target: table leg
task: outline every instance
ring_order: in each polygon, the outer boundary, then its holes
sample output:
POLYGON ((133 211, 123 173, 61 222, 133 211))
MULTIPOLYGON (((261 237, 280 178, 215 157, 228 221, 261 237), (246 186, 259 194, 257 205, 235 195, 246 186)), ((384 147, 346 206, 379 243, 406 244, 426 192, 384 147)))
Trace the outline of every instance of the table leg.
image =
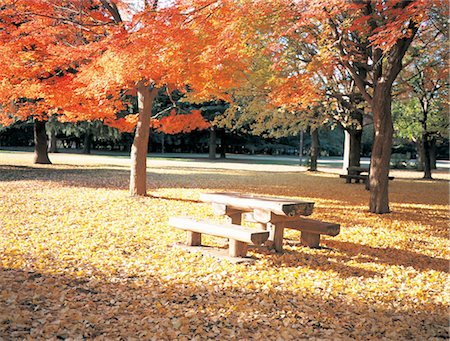
POLYGON ((190 231, 187 231, 187 245, 192 246, 200 246, 201 244, 201 233, 194 232, 190 231))
POLYGON ((246 257, 247 253, 248 246, 246 243, 231 239, 229 239, 229 253, 230 257, 246 257))
POLYGON ((319 247, 320 243, 320 234, 312 233, 304 231, 301 231, 301 243, 302 245, 310 247, 315 248, 319 247))
POLYGON ((272 229, 271 234, 269 238, 274 241, 273 242, 273 247, 276 251, 277 252, 281 253, 283 250, 283 241, 284 227, 282 224, 278 225, 272 224, 272 229))
POLYGON ((227 212, 226 214, 228 222, 232 224, 239 225, 241 224, 242 220, 242 211, 236 211, 234 212, 227 212))

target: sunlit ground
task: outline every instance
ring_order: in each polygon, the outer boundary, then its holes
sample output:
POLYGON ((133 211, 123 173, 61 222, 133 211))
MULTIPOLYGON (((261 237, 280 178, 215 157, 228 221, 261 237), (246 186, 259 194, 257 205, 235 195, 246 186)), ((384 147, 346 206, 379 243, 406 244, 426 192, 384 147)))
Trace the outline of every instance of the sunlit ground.
MULTIPOLYGON (((124 158, 62 154, 51 155, 54 165, 33 165, 31 153, 0 153, 0 340, 65 338, 112 339, 126 338, 165 340, 182 339, 246 340, 353 339, 362 340, 375 339, 402 340, 448 339, 448 326, 449 216, 449 182, 444 180, 425 181, 397 178, 390 184, 391 214, 376 215, 366 212, 369 194, 361 184, 347 184, 335 174, 320 173, 316 174, 267 168, 248 169, 215 167, 211 162, 195 167, 189 166, 196 161, 180 163, 168 160, 149 164, 148 177, 149 194, 160 197, 130 198, 128 194, 128 160, 124 158), (249 255, 257 259, 254 264, 233 264, 174 248, 172 244, 185 240, 185 234, 168 226, 167 221, 170 216, 190 215, 200 218, 217 219, 208 205, 194 202, 202 191, 235 191, 284 196, 315 201, 315 210, 311 218, 341 223, 341 233, 336 237, 322 237, 323 249, 308 249, 299 244, 300 232, 287 230, 283 254, 275 254, 263 248, 249 250, 249 255)), ((207 236, 205 244, 226 247, 225 240, 207 236)))

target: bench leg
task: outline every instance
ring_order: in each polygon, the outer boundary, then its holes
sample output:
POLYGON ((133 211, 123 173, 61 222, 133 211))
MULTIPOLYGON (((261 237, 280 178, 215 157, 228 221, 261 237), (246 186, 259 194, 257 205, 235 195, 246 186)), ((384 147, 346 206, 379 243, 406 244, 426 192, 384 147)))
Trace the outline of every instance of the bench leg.
POLYGON ((229 242, 229 256, 232 257, 244 257, 247 255, 247 251, 248 247, 247 243, 241 242, 236 240, 230 239, 229 242))
POLYGON ((192 246, 200 246, 201 244, 201 233, 194 232, 190 231, 187 231, 187 245, 192 246))
POLYGON ((320 243, 320 234, 313 233, 302 231, 301 234, 301 243, 302 245, 314 248, 315 247, 319 247, 320 243))

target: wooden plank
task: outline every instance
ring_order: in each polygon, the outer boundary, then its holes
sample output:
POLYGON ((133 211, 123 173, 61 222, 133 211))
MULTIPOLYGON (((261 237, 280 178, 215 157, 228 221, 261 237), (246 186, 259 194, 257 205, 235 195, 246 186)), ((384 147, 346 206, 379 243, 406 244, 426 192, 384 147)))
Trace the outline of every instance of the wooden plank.
POLYGON ((267 210, 276 214, 289 216, 308 215, 312 214, 314 205, 314 202, 310 202, 263 196, 259 196, 237 193, 204 193, 200 195, 200 200, 204 202, 209 202, 217 204, 222 204, 236 209, 240 209, 246 211, 251 211, 255 209, 267 210))
POLYGON ((303 218, 300 218, 294 221, 288 221, 283 223, 283 227, 312 233, 317 234, 323 234, 333 236, 337 236, 340 232, 340 225, 335 223, 328 222, 303 218))
POLYGON ((212 222, 198 220, 190 218, 172 217, 169 220, 169 225, 180 229, 200 233, 204 233, 215 236, 232 239, 243 242, 257 245, 261 245, 268 239, 269 235, 268 231, 252 229, 238 225, 230 224, 219 224, 212 222))

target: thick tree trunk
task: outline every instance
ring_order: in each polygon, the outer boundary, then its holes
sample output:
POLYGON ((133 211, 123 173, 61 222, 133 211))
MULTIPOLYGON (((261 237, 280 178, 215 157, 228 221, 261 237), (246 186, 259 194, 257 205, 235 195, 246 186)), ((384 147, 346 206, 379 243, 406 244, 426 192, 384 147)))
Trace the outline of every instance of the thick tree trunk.
POLYGON ((310 166, 309 171, 317 171, 317 163, 319 152, 319 136, 318 129, 312 129, 311 127, 311 143, 310 162, 310 166))
POLYGON ((87 130, 84 136, 83 150, 83 154, 89 154, 91 153, 92 139, 92 132, 91 134, 90 130, 87 130))
POLYGON ((45 127, 46 123, 45 121, 41 121, 34 119, 34 140, 35 144, 34 155, 34 164, 51 164, 51 161, 49 160, 48 153, 47 136, 45 127))
POLYGON ((431 169, 437 169, 436 160, 436 140, 433 136, 433 138, 431 138, 429 142, 430 144, 430 157, 431 169))
POLYGON ((422 141, 419 139, 415 141, 416 149, 416 155, 417 153, 416 160, 416 169, 419 171, 423 171, 424 169, 424 153, 422 141))
POLYGON ((217 137, 216 128, 212 126, 211 127, 209 130, 210 133, 209 138, 209 159, 214 159, 216 158, 217 146, 217 137))
POLYGON ((422 145, 423 153, 424 159, 423 157, 424 174, 423 178, 426 179, 432 179, 431 169, 430 148, 428 133, 424 131, 422 134, 422 145))
POLYGON ((349 131, 350 137, 350 143, 349 162, 349 166, 352 167, 359 167, 360 165, 361 155, 361 151, 362 133, 363 133, 362 129, 353 129, 349 131))
POLYGON ((137 89, 138 95, 139 116, 134 139, 131 151, 131 162, 130 185, 130 192, 131 196, 142 196, 146 195, 147 174, 146 173, 146 160, 147 156, 150 127, 150 124, 153 102, 158 92, 158 89, 140 84, 137 89))
POLYGON ((390 87, 382 84, 379 84, 374 93, 372 110, 373 114, 374 128, 374 141, 372 150, 369 182, 370 188, 370 197, 369 208, 370 212, 381 214, 390 212, 389 206, 388 183, 389 170, 393 135, 393 125, 391 113, 391 102, 392 98, 391 94, 390 87))
POLYGON ((58 152, 57 147, 56 131, 53 129, 51 129, 50 132, 48 147, 48 152, 51 153, 56 153, 58 152))

